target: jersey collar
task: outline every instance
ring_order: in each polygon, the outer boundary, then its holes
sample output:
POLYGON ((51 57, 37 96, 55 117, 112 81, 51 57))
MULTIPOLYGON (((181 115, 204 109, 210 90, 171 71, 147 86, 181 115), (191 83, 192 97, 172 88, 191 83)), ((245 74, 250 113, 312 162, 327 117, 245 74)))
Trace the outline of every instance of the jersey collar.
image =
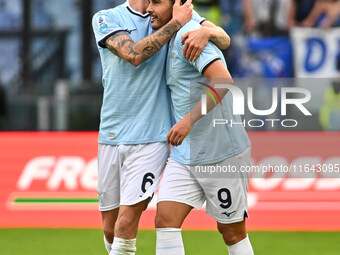
POLYGON ((127 0, 126 3, 127 8, 131 13, 140 17, 145 18, 149 17, 150 15, 149 13, 143 14, 137 11, 136 11, 130 6, 129 1, 130 0, 127 0))

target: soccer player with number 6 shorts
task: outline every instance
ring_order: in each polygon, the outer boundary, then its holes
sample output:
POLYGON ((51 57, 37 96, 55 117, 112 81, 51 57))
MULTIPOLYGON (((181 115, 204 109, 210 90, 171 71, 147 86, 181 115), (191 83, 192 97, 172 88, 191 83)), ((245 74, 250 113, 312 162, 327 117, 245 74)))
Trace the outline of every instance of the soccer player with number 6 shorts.
POLYGON ((192 18, 201 24, 206 29, 201 29, 188 36, 186 44, 188 58, 193 58, 200 52, 200 48, 195 47, 197 40, 207 43, 209 39, 221 47, 227 42, 227 48, 229 38, 223 30, 206 21, 193 11, 191 1, 181 7, 178 3, 174 8, 173 18, 157 31, 152 30, 150 16, 146 11, 148 0, 130 0, 115 8, 101 11, 94 15, 92 24, 95 35, 103 69, 103 82, 104 92, 99 135, 98 166, 98 186, 99 208, 102 215, 105 247, 110 255, 125 254, 136 254, 136 236, 140 217, 157 188, 167 160, 169 155, 169 146, 166 142, 166 137, 171 127, 171 111, 169 94, 165 79, 165 71, 167 47, 167 43, 178 30, 192 18))
MULTIPOLYGON (((157 235, 156 255, 184 255, 184 248, 181 233, 181 226, 186 217, 193 208, 200 209, 204 202, 206 202, 206 212, 216 219, 218 228, 228 248, 230 255, 253 255, 253 250, 246 231, 245 219, 247 215, 247 206, 248 174, 240 172, 241 166, 251 165, 250 148, 250 142, 243 125, 223 125, 213 126, 214 119, 231 119, 235 122, 241 123, 240 116, 234 116, 232 112, 232 96, 225 87, 234 86, 222 53, 213 43, 209 42, 196 61, 190 61, 183 56, 182 35, 200 28, 200 24, 191 20, 174 35, 169 44, 166 73, 167 83, 170 89, 176 123, 169 132, 167 140, 173 147, 159 190, 156 219, 155 219, 157 235), (228 169, 228 166, 235 166, 240 171, 230 172, 207 171, 207 169, 228 169), (226 84, 227 86, 215 89, 216 84, 226 84), (214 100, 220 102, 215 105, 214 100)), ((157 30, 169 21, 172 17, 173 0, 151 0, 147 10, 150 14, 153 29, 157 30)))

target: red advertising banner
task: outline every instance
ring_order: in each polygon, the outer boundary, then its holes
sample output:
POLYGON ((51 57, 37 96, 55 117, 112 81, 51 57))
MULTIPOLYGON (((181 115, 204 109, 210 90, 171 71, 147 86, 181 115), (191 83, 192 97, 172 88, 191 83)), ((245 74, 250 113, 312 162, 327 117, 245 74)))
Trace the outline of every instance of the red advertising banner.
MULTIPOLYGON (((101 218, 98 209, 96 188, 97 182, 97 132, 1 132, 0 140, 0 227, 101 227, 101 218)), ((249 132, 252 145, 252 156, 254 165, 252 169, 247 169, 251 176, 248 195, 249 211, 248 229, 268 230, 340 230, 340 132, 249 132)), ((192 212, 183 226, 187 229, 215 229, 216 225, 214 219, 206 215, 204 209, 192 212)), ((153 221, 155 213, 155 198, 142 218, 140 224, 141 228, 153 228, 153 221)))

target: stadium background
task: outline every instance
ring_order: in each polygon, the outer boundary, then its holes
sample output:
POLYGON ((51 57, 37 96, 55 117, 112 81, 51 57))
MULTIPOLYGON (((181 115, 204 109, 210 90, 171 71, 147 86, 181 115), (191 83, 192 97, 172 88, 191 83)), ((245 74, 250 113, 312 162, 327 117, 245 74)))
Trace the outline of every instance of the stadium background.
MULTIPOLYGON (((96 144, 102 88, 100 83, 101 67, 91 27, 91 16, 98 10, 112 7, 124 1, 98 0, 0 0, 0 225, 0 254, 105 254, 100 230, 101 222, 96 200, 96 144)), ((273 127, 266 122, 261 128, 247 127, 253 146, 252 158, 255 165, 268 164, 277 165, 322 164, 326 166, 340 164, 340 88, 338 79, 340 70, 340 31, 338 19, 340 11, 336 1, 290 0, 198 0, 194 7, 205 17, 224 28, 232 38, 232 47, 224 52, 230 70, 238 85, 245 91, 249 86, 254 88, 254 105, 259 109, 268 109, 271 104, 272 87, 288 86, 306 88, 312 93, 312 99, 306 106, 311 113, 311 117, 302 116, 297 108, 288 108, 288 118, 299 120, 299 125, 293 129, 287 129, 278 124, 273 127), (312 23, 303 22, 314 8, 324 8, 325 12, 312 23), (329 28, 321 27, 330 19, 334 20, 329 28)), ((340 220, 340 174, 327 172, 308 175, 272 174, 268 176, 253 176, 250 181, 248 225, 255 252, 259 254, 340 254, 339 240, 340 220)), ((184 224, 184 237, 187 254, 226 254, 226 249, 217 233, 208 231, 216 229, 214 221, 201 210, 193 212, 184 224)), ((139 254, 153 254, 154 241, 153 222, 156 207, 153 202, 141 221, 141 236, 138 246, 139 254)), ((245 118, 258 118, 247 111, 245 118)), ((273 114, 270 118, 282 118, 273 114)))

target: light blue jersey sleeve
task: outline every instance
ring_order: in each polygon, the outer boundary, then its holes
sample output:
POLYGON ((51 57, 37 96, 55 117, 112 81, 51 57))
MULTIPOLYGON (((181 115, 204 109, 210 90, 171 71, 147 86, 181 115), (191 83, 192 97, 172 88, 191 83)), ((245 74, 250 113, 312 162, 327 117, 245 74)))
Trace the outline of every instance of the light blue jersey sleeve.
POLYGON ((209 41, 207 45, 198 58, 195 62, 191 62, 189 63, 193 66, 203 75, 204 72, 207 67, 214 62, 221 59, 220 55, 217 52, 215 48, 216 47, 213 43, 209 41))
POLYGON ((189 61, 181 54, 183 50, 184 44, 182 44, 180 39, 183 34, 189 31, 196 30, 194 29, 199 29, 201 26, 197 23, 193 21, 191 21, 185 25, 179 32, 179 33, 176 38, 175 42, 175 46, 177 49, 179 54, 183 60, 191 65, 198 71, 203 75, 204 72, 207 67, 211 64, 217 60, 221 60, 221 56, 219 51, 216 45, 209 41, 205 48, 204 49, 201 53, 196 61, 192 62, 189 61))
POLYGON ((115 13, 109 13, 106 11, 101 11, 97 13, 96 13, 93 18, 92 23, 93 28, 96 40, 96 41, 100 47, 105 48, 106 48, 105 42, 107 38, 116 33, 120 31, 126 31, 126 30, 122 28, 120 24, 118 15, 115 13))
MULTIPOLYGON (((214 128, 212 124, 215 119, 222 119, 231 120, 235 123, 241 123, 241 116, 234 116, 232 112, 232 95, 229 93, 222 99, 224 103, 216 107, 203 118, 198 121, 192 129, 190 133, 183 141, 182 146, 173 147, 171 157, 178 162, 188 165, 202 165, 216 163, 240 153, 250 146, 250 142, 244 129, 243 125, 234 125, 232 128, 226 125, 214 128)), ((202 92, 196 81, 206 81, 203 76, 204 70, 215 61, 220 59, 226 67, 227 66, 222 53, 213 43, 209 42, 196 61, 192 62, 188 61, 183 55, 183 49, 184 45, 180 42, 183 34, 189 31, 195 30, 201 27, 198 23, 192 20, 180 29, 175 38, 170 43, 168 55, 167 72, 167 83, 171 91, 171 97, 174 108, 174 114, 177 122, 184 118, 197 103, 201 98, 202 92)))
POLYGON ((192 19, 193 20, 200 24, 202 24, 205 20, 206 22, 206 19, 202 17, 194 10, 193 12, 192 19))
MULTIPOLYGON (((117 12, 112 13, 112 12, 108 13, 108 12, 104 10, 99 12, 94 15, 92 22, 92 24, 96 39, 96 41, 100 47, 105 48, 106 48, 105 42, 107 38, 114 34, 115 33, 122 31, 126 31, 126 29, 122 28, 122 27, 119 21, 121 17, 120 16, 117 12)), ((195 11, 193 11, 193 14, 192 19, 200 24, 207 20, 206 19, 202 17, 195 11)))

